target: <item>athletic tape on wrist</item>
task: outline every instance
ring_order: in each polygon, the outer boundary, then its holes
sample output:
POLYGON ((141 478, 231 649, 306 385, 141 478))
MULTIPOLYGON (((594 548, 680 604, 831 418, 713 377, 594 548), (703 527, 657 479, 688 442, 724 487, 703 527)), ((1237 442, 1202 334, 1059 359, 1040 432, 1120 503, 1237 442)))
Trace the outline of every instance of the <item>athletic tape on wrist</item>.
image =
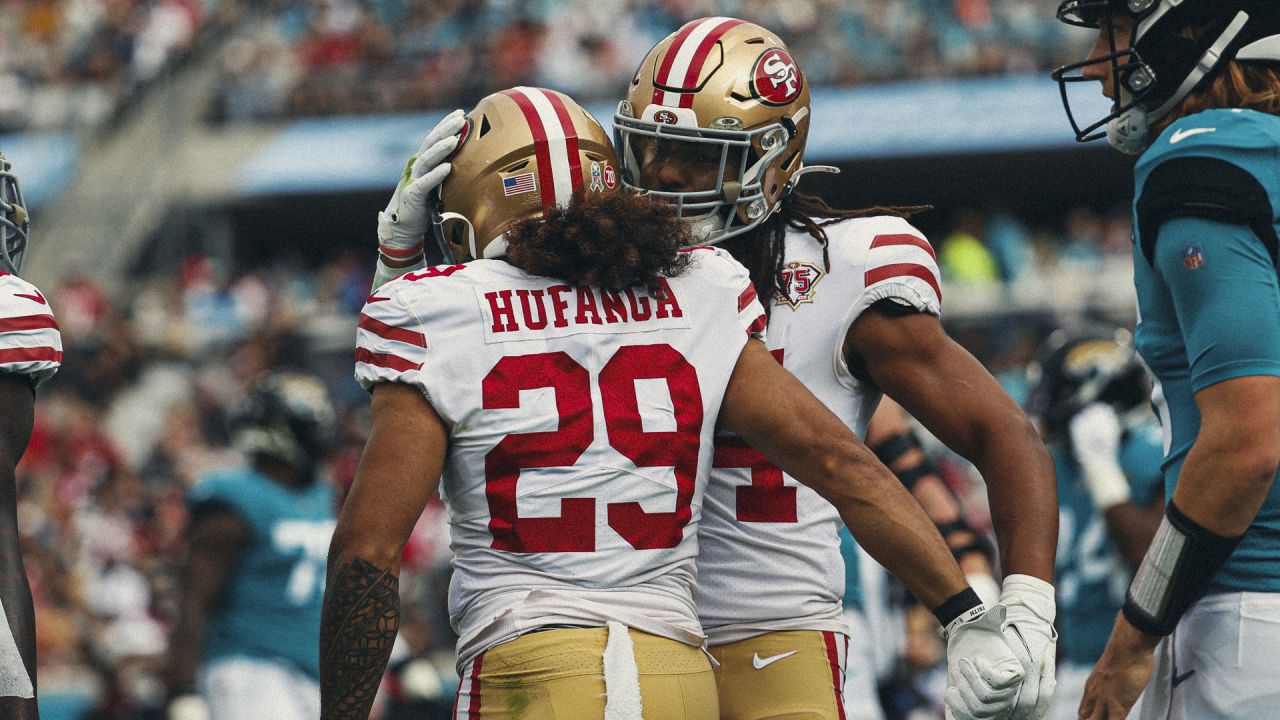
POLYGON ((1134 627, 1147 634, 1161 636, 1171 633, 1186 610, 1203 595, 1213 577, 1217 574, 1243 537, 1226 538, 1213 533, 1194 522, 1171 502, 1167 505, 1165 515, 1129 589, 1123 609, 1124 615, 1134 627))

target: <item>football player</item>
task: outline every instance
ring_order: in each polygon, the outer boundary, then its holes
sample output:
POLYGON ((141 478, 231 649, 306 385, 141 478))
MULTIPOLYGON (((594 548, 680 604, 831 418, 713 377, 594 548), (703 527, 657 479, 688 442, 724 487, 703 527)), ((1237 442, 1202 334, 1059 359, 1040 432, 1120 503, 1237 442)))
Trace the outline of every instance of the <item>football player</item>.
MULTIPOLYGON (((893 209, 842 212, 795 190, 803 173, 831 168, 804 168, 803 153, 811 119, 808 81, 780 38, 756 24, 716 16, 690 22, 655 46, 643 60, 613 120, 625 185, 676 205, 699 241, 727 249, 747 267, 768 314, 770 352, 861 437, 883 390, 951 448, 972 461, 986 479, 1005 577, 1000 600, 1008 608, 1004 629, 1020 649, 1026 681, 1011 703, 1013 718, 1043 717, 1053 691, 1054 637, 1053 559, 1057 518, 1051 460, 1028 419, 977 361, 947 336, 939 322, 942 294, 935 252, 925 237, 893 209)), ((832 506, 772 465, 737 437, 719 440, 714 481, 710 484, 699 561, 698 608, 715 656, 724 717, 736 720, 808 713, 813 718, 843 718, 839 686, 847 639, 841 615, 839 516, 832 506)), ((969 717, 963 698, 952 689, 947 702, 958 717, 969 717)))
POLYGON ((1280 486, 1274 481, 1280 461, 1280 280, 1277 276, 1277 212, 1280 189, 1274 162, 1280 139, 1280 4, 1267 0, 1071 0, 1059 6, 1059 19, 1096 30, 1097 36, 1087 59, 1055 71, 1078 140, 1106 137, 1117 150, 1136 155, 1133 260, 1139 313, 1134 344, 1154 378, 1153 400, 1164 431, 1166 514, 1130 588, 1108 644, 1088 681, 1079 718, 1133 718, 1274 718, 1280 705, 1280 486), (1096 82, 1113 105, 1107 116, 1088 124, 1077 119, 1067 87, 1072 81, 1096 82))
POLYGON ((232 445, 249 459, 246 467, 211 472, 193 487, 188 498, 192 516, 187 533, 189 548, 183 576, 178 618, 172 634, 168 670, 169 720, 235 720, 258 717, 285 720, 311 720, 319 715, 318 662, 317 644, 327 548, 335 523, 335 492, 320 476, 319 465, 334 430, 334 413, 323 384, 317 378, 297 373, 279 373, 259 378, 231 419, 232 445))
POLYGON ((1143 557, 1163 515, 1163 486, 1160 470, 1163 453, 1160 430, 1146 403, 1149 387, 1131 348, 1128 332, 1116 328, 1094 327, 1053 332, 1028 370, 1031 412, 1037 417, 1055 463, 1060 508, 1059 541, 1056 566, 1061 665, 1057 673, 1058 684, 1049 720, 1075 720, 1087 677, 1103 649, 1133 573, 1143 557))
MULTIPOLYGON (((359 319, 356 378, 372 392, 372 430, 333 542, 322 632, 322 718, 366 718, 397 630, 397 566, 407 536, 437 485, 448 507, 455 558, 450 600, 462 677, 455 717, 671 719, 719 717, 716 687, 693 600, 697 538, 717 423, 737 432, 838 507, 865 546, 931 607, 949 632, 948 652, 978 710, 1001 706, 1017 690, 1024 670, 1000 629, 1003 607, 987 611, 964 579, 941 537, 891 473, 813 396, 774 361, 759 338, 766 318, 745 269, 719 249, 686 247, 688 231, 666 204, 620 191, 615 156, 603 128, 571 99, 553 91, 521 87, 488 96, 465 119, 434 221, 445 252, 461 263, 406 273, 375 290, 359 319)), ((426 216, 401 204, 397 223, 426 216)))
POLYGON ((23 564, 16 514, 16 466, 25 451, 32 432, 36 388, 56 372, 61 363, 62 345, 58 327, 47 300, 36 287, 18 277, 28 241, 29 220, 21 190, 8 160, 0 152, 0 717, 27 719, 39 717, 35 695, 36 661, 35 623, 31 594, 23 564))

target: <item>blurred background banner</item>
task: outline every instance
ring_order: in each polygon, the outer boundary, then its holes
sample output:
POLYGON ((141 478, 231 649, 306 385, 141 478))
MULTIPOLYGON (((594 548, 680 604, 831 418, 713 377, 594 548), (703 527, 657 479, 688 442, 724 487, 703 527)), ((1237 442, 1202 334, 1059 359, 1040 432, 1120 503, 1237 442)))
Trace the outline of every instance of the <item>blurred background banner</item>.
MULTIPOLYGON (((39 622, 40 685, 45 720, 156 718, 163 691, 158 680, 175 608, 176 564, 184 549, 185 490, 205 471, 235 463, 224 421, 253 378, 268 369, 302 369, 323 376, 338 407, 339 439, 327 471, 339 488, 350 482, 367 425, 367 398, 352 381, 352 341, 373 266, 375 222, 407 159, 440 116, 496 90, 520 84, 552 87, 580 99, 606 126, 644 51, 692 17, 729 14, 758 22, 785 38, 814 88, 808 162, 838 165, 843 174, 808 177, 805 187, 841 207, 927 203, 935 208, 913 219, 937 247, 944 278, 948 329, 1020 397, 1026 363, 1049 327, 1084 316, 1131 324, 1129 161, 1105 147, 1074 145, 1049 70, 1081 55, 1091 40, 1053 20, 1057 0, 104 0, 0 0, 0 148, 11 159, 32 207, 33 244, 24 274, 50 296, 64 332, 65 369, 41 390, 36 431, 20 472, 20 518, 39 622)), ((452 700, 451 635, 442 613, 449 558, 442 512, 433 507, 418 528, 406 562, 404 628, 394 664, 402 669, 379 712, 426 718, 452 700)), ((964 495, 976 482, 961 470, 952 475, 964 495)))

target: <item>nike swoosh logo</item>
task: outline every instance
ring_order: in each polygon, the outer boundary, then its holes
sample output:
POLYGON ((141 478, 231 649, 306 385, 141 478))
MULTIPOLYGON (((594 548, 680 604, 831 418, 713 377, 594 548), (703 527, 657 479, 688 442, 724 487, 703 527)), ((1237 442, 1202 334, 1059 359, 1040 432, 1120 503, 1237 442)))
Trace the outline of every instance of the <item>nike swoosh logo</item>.
POLYGON ((44 305, 48 304, 43 295, 37 290, 35 295, 15 293, 15 296, 30 300, 44 305))
POLYGON ((1176 687, 1186 680, 1197 671, 1193 669, 1182 674, 1176 675, 1172 678, 1172 687, 1176 687))
POLYGON ((1201 134, 1216 132, 1217 128, 1195 128, 1191 129, 1181 129, 1176 131, 1170 138, 1170 144, 1176 144, 1190 137, 1201 134))
POLYGON ((761 659, 757 653, 753 653, 752 665, 757 670, 761 670, 769 665, 798 653, 798 651, 792 651, 761 659))
POLYGON ((366 303, 373 303, 390 300, 390 298, 383 297, 369 296, 366 301, 366 303))

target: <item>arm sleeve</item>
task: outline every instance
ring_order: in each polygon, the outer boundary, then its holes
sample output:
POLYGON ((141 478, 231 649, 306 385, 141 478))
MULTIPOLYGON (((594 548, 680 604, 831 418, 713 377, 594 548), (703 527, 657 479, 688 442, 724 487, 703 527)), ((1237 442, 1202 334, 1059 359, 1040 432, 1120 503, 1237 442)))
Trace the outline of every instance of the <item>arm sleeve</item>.
POLYGON ((378 382, 400 382, 418 387, 423 393, 427 392, 422 370, 427 361, 428 339, 422 322, 399 297, 394 282, 385 286, 369 298, 359 317, 355 361, 355 378, 366 391, 378 382))
POLYGON ((925 236, 903 221, 903 232, 876 234, 866 253, 862 279, 865 289, 848 314, 847 328, 867 308, 879 302, 887 300, 915 311, 940 316, 942 302, 941 275, 934 249, 925 236))
POLYGON ((1232 378, 1261 375, 1280 376, 1280 276, 1267 248, 1249 226, 1196 217, 1180 217, 1161 225, 1154 255, 1156 270, 1166 283, 1186 348, 1193 392, 1232 378))

